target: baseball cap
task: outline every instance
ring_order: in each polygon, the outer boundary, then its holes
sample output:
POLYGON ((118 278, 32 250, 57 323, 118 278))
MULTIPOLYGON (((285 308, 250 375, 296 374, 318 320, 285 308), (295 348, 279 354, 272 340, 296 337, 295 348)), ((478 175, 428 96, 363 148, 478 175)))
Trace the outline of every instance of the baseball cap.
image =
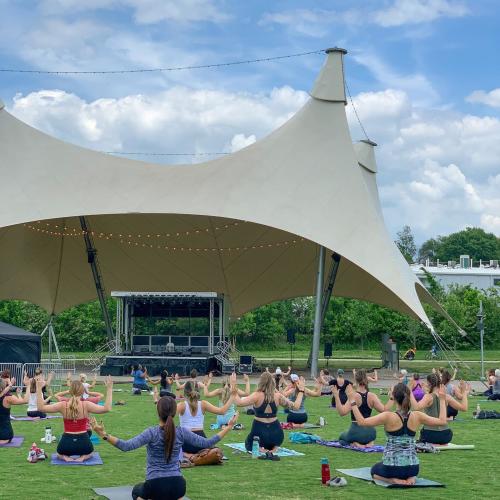
POLYGON ((337 375, 344 375, 344 370, 340 368, 337 370, 337 375))
POLYGON ((296 374, 291 374, 290 378, 292 382, 297 382, 299 380, 299 376, 296 374))
POLYGON ((276 376, 277 375, 281 375, 282 373, 282 371, 280 367, 277 367, 275 371, 276 376))

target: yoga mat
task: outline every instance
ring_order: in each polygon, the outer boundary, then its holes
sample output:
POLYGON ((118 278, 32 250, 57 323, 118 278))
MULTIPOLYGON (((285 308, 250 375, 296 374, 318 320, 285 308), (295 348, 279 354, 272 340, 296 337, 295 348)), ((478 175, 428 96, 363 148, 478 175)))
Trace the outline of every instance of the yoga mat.
POLYGON ((363 467, 365 468, 347 469, 335 469, 340 473, 359 479, 369 481, 379 486, 390 488, 404 488, 427 487, 444 487, 444 485, 440 483, 422 478, 417 477, 415 485, 407 485, 409 486, 391 484, 384 481, 377 480, 373 480, 370 467, 363 467))
POLYGON ((283 422, 279 424, 283 430, 291 430, 310 429, 321 428, 322 426, 314 424, 306 423, 301 427, 299 426, 295 426, 292 424, 283 422))
MULTIPOLYGON (((94 452, 91 458, 83 462, 67 462, 58 458, 57 453, 51 454, 51 465, 72 466, 88 466, 103 465, 103 462, 99 454, 99 453, 94 452)), ((77 458, 77 456, 74 457, 77 458)))
POLYGON ((24 438, 23 436, 14 436, 10 443, 4 444, 0 444, 0 447, 10 447, 15 448, 19 447, 23 444, 24 438))
POLYGON ((375 453, 373 452, 381 453, 385 450, 383 445, 375 445, 371 447, 365 448, 361 448, 350 445, 343 445, 337 441, 327 441, 321 440, 316 442, 317 444, 329 447, 340 448, 346 449, 359 452, 368 453, 375 453))
POLYGON ((11 420, 20 421, 44 421, 48 419, 62 418, 62 415, 49 415, 48 414, 46 418, 36 418, 25 416, 15 416, 11 415, 11 420))
MULTIPOLYGON (((296 451, 281 447, 280 446, 277 453, 274 453, 278 456, 281 457, 300 456, 304 456, 304 454, 296 451)), ((231 448, 244 453, 252 453, 247 451, 245 447, 245 443, 229 443, 224 445, 231 448)), ((264 455, 264 453, 260 453, 260 455, 264 455)))
POLYGON ((471 450, 475 449, 475 445, 458 445, 451 443, 450 443, 446 445, 434 445, 435 447, 441 451, 450 450, 471 450))
MULTIPOLYGON (((109 500, 130 500, 132 497, 132 492, 133 486, 118 486, 120 487, 100 488, 93 488, 93 491, 98 495, 106 497, 109 500)), ((183 500, 191 500, 187 496, 183 496, 183 500)))
POLYGON ((93 488, 93 491, 98 495, 106 497, 109 500, 130 500, 132 497, 132 492, 133 486, 117 486, 119 487, 99 488, 93 488))

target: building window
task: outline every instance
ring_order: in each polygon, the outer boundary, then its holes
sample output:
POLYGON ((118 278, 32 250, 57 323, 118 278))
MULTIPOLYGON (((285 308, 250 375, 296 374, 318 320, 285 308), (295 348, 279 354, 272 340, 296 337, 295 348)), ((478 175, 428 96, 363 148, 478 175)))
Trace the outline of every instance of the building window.
POLYGON ((500 278, 494 278, 493 281, 494 286, 496 286, 500 287, 500 278))

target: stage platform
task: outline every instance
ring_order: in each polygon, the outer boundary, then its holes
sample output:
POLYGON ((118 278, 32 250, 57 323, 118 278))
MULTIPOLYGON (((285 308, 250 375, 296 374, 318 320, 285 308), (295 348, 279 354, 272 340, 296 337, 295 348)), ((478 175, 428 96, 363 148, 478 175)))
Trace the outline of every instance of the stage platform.
POLYGON ((107 356, 104 363, 100 368, 100 376, 104 375, 121 376, 130 374, 133 364, 139 364, 147 368, 149 375, 156 376, 160 374, 162 370, 166 369, 171 375, 177 373, 181 376, 185 376, 189 375, 192 369, 196 369, 199 374, 207 374, 209 371, 218 370, 218 362, 215 356, 206 354, 187 356, 172 354, 158 355, 154 353, 141 353, 128 355, 124 354, 107 356))

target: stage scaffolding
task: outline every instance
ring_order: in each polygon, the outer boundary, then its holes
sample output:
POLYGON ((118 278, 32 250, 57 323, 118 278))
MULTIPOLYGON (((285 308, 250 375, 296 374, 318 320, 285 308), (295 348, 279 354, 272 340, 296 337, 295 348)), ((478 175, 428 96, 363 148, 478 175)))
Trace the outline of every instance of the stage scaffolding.
POLYGON ((169 343, 176 345, 176 337, 187 339, 187 343, 182 346, 187 349, 199 349, 206 347, 192 344, 192 338, 202 339, 207 337, 207 354, 212 355, 218 353, 217 344, 225 341, 225 302, 224 295, 213 292, 140 292, 114 291, 110 295, 115 298, 117 303, 117 310, 115 340, 115 353, 132 352, 139 349, 143 352, 167 352, 169 343), (208 305, 207 317, 209 326, 208 336, 190 335, 177 336, 166 330, 157 335, 135 335, 135 321, 137 309, 149 304, 155 304, 159 307, 173 307, 189 309, 191 304, 208 305), (215 330, 217 317, 218 328, 217 337, 215 330), (158 341, 165 341, 159 345, 158 341), (137 343, 140 337, 141 344, 137 343))

